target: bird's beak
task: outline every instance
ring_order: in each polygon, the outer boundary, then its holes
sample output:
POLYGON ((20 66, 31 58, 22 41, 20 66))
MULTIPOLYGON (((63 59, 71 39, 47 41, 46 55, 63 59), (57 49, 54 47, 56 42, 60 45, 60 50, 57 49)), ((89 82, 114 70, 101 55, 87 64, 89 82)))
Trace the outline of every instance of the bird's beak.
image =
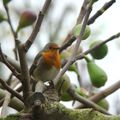
POLYGON ((55 48, 58 50, 60 50, 60 47, 57 47, 59 48, 55 48))
POLYGON ((56 47, 56 48, 53 49, 55 50, 60 50, 60 47, 56 47))

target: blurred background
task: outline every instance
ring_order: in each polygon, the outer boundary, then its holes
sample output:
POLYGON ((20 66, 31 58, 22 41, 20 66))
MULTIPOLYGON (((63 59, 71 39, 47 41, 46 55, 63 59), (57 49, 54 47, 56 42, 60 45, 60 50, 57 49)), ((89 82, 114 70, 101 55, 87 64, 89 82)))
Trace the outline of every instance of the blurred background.
MULTIPOLYGON (((83 0, 54 0, 51 5, 47 14, 42 24, 39 34, 38 34, 34 44, 31 47, 27 54, 27 59, 29 63, 29 67, 30 66, 34 58, 38 52, 38 51, 42 49, 45 44, 51 41, 57 43, 61 46, 67 35, 72 29, 75 26, 76 22, 83 0)), ((83 49, 83 51, 87 50, 90 43, 95 40, 105 40, 111 36, 119 32, 120 32, 119 21, 120 23, 120 17, 119 13, 120 9, 120 1, 116 0, 116 3, 115 3, 101 16, 95 21, 95 23, 90 25, 91 30, 91 34, 89 38, 87 40, 83 41, 81 45, 83 49)), ((119 38, 107 43, 109 50, 108 54, 104 59, 100 60, 96 60, 96 62, 99 66, 105 70, 108 76, 108 80, 104 87, 100 88, 102 90, 108 87, 120 79, 119 70, 120 72, 120 38, 119 38)), ((19 17, 22 12, 26 10, 30 10, 34 12, 35 12, 37 16, 42 7, 45 1, 46 0, 12 0, 9 4, 9 9, 10 17, 15 31, 16 29, 19 21, 19 17)), ((9 26, 6 22, 4 22, 0 24, 0 43, 1 41, 3 51, 9 56, 13 58, 14 58, 14 54, 13 50, 14 46, 14 41, 9 26)), ((107 97, 110 106, 109 108, 109 112, 113 114, 119 114, 120 112, 120 106, 117 105, 120 101, 120 89, 112 94, 107 97)), ((85 81, 85 83, 89 82, 89 76, 87 72, 86 67, 84 60, 80 60, 82 61, 79 61, 80 66, 79 70, 81 75, 81 79, 85 81)), ((25 42, 31 33, 33 28, 33 26, 24 29, 19 32, 18 37, 21 41, 21 42, 25 42)), ((10 74, 10 72, 6 66, 0 63, 0 74, 1 78, 6 79, 7 79, 10 74)), ((94 4, 93 9, 93 10, 90 16, 94 15, 105 3, 109 1, 110 0, 99 0, 98 2, 94 4)), ((78 87, 77 75, 73 72, 67 72, 67 73, 70 77, 72 83, 75 83, 78 87)), ((6 15, 6 13, 2 4, 2 0, 0 0, 0 12, 6 15)), ((61 102, 68 107, 72 108, 72 102, 61 102)))

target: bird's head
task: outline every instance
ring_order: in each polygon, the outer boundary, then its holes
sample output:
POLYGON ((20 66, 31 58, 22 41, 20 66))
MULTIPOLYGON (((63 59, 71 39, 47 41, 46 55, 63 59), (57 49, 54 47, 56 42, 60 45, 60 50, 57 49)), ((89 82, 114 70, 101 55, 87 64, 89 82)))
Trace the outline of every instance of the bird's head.
POLYGON ((53 51, 59 51, 60 47, 55 43, 48 43, 44 48, 44 52, 53 51))

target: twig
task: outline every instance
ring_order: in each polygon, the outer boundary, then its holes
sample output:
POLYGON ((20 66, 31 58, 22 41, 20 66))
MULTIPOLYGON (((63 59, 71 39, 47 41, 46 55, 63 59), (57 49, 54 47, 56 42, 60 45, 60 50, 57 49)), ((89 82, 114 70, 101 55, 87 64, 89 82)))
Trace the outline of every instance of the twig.
POLYGON ((69 41, 65 43, 61 46, 60 51, 61 52, 71 45, 76 39, 77 38, 73 36, 69 41))
POLYGON ((21 92, 23 90, 23 86, 22 85, 20 86, 16 89, 17 92, 21 92))
POLYGON ((19 41, 18 50, 20 61, 21 71, 22 79, 23 93, 24 102, 27 109, 28 107, 29 109, 29 105, 27 100, 29 100, 27 98, 29 97, 31 92, 30 85, 30 77, 28 68, 25 54, 24 45, 22 44, 20 44, 19 40, 18 43, 19 41))
MULTIPOLYGON (((4 98, 0 101, 4 104, 2 104, 1 115, 3 117, 5 117, 6 113, 6 110, 10 101, 11 94, 7 91, 5 89, 5 98, 4 98)), ((12 75, 14 74, 11 73, 7 81, 5 82, 9 85, 10 85, 12 81, 12 75)), ((11 85, 10 87, 12 87, 11 85)), ((3 86, 2 85, 2 87, 3 87, 3 86)), ((14 87, 14 86, 13 85, 13 87, 14 87)))
MULTIPOLYGON (((105 40, 94 47, 87 50, 79 55, 77 55, 71 62, 72 65, 75 61, 85 58, 83 57, 88 54, 97 48, 103 45, 108 42, 113 40, 119 37, 120 37, 120 32, 118 32, 118 33, 105 40)), ((66 60, 64 60, 62 64, 62 67, 66 65, 68 61, 66 60)), ((56 85, 57 80, 55 83, 56 85)))
MULTIPOLYGON (((72 44, 76 39, 77 38, 73 36, 72 33, 73 32, 69 32, 66 38, 65 37, 64 43, 60 49, 60 53, 61 52, 72 44)), ((86 7, 88 3, 88 0, 84 0, 81 10, 80 9, 79 15, 77 19, 76 24, 80 24, 82 21, 85 15, 86 11, 86 7)))
POLYGON ((91 101, 86 98, 85 98, 81 96, 72 89, 70 88, 68 91, 68 92, 74 100, 76 100, 83 103, 89 107, 95 108, 94 109, 99 111, 105 114, 110 115, 112 114, 109 113, 104 109, 98 105, 91 101))
POLYGON ((82 21, 86 13, 86 8, 89 1, 90 0, 84 0, 83 4, 79 13, 79 16, 78 16, 76 24, 80 24, 82 21))
POLYGON ((66 71, 73 62, 73 60, 75 57, 77 53, 77 51, 81 42, 82 36, 84 33, 84 32, 87 22, 88 19, 91 11, 91 9, 92 3, 91 5, 92 2, 89 3, 91 4, 89 4, 86 12, 85 19, 84 19, 82 27, 78 38, 74 49, 72 54, 66 65, 64 66, 61 72, 59 72, 53 81, 55 85, 57 84, 58 80, 66 71))
MULTIPOLYGON (((7 90, 5 96, 4 101, 2 106, 1 115, 3 117, 7 116, 6 115, 6 110, 10 102, 11 98, 11 92, 10 94, 7 90)), ((15 82, 9 83, 11 84, 10 87, 12 88, 16 87, 16 86, 18 83, 18 81, 13 81, 15 82)))
POLYGON ((79 60, 84 58, 85 57, 83 56, 88 54, 97 48, 103 45, 108 42, 113 40, 119 37, 120 37, 120 32, 116 34, 105 40, 94 47, 90 49, 89 49, 77 56, 76 57, 74 60, 74 61, 79 60))
POLYGON ((82 87, 82 81, 81 76, 79 72, 79 68, 78 70, 79 66, 78 68, 78 63, 75 63, 76 67, 78 71, 77 75, 77 79, 80 87, 82 87))
MULTIPOLYGON (((24 106, 23 102, 16 97, 15 97, 13 98, 12 98, 9 104, 9 108, 10 107, 18 111, 21 111, 24 107, 24 106)), ((1 89, 0 90, 0 99, 1 97, 0 102, 0 106, 2 106, 2 102, 3 104, 2 99, 4 101, 5 94, 5 90, 1 89)))
POLYGON ((12 72, 21 82, 21 76, 19 72, 18 74, 18 71, 8 62, 3 53, 1 48, 1 44, 0 47, 0 54, 1 60, 12 72))
POLYGON ((92 2, 91 0, 86 11, 86 13, 83 23, 80 33, 77 39, 77 41, 75 47, 73 51, 72 58, 71 56, 72 60, 76 55, 79 48, 79 46, 82 40, 82 37, 84 33, 87 23, 88 19, 92 9, 92 2))
POLYGON ((89 19, 87 24, 89 25, 95 22, 95 20, 99 17, 109 8, 113 5, 114 2, 115 4, 116 0, 110 0, 109 2, 105 3, 103 7, 99 10, 89 19))
POLYGON ((4 6, 4 7, 6 11, 7 15, 7 21, 11 29, 14 39, 15 44, 15 48, 14 51, 16 60, 18 60, 17 53, 17 42, 16 44, 17 37, 17 33, 14 31, 10 18, 8 7, 5 3, 4 6))
MULTIPOLYGON (((16 72, 20 72, 20 66, 18 62, 11 58, 6 55, 7 54, 2 53, 7 61, 10 62, 8 63, 12 65, 10 66, 14 66, 14 68, 18 71, 16 72)), ((0 62, 2 62, 2 58, 0 56, 0 62)))
POLYGON ((8 78, 6 82, 9 86, 10 85, 12 81, 12 79, 13 73, 11 73, 8 78))
POLYGON ((7 91, 8 91, 13 95, 22 101, 23 101, 23 97, 17 92, 15 91, 7 85, 7 84, 4 80, 0 79, 0 82, 7 91))
POLYGON ((46 0, 44 5, 42 11, 39 12, 38 19, 34 28, 30 36, 26 42, 25 45, 25 51, 27 52, 30 47, 34 41, 40 29, 44 16, 46 13, 49 7, 52 0, 46 0))
POLYGON ((4 98, 3 98, 1 99, 0 100, 0 105, 1 107, 4 101, 4 98))
POLYGON ((6 95, 4 99, 4 101, 2 107, 1 113, 1 117, 5 117, 7 108, 10 101, 10 97, 11 95, 8 91, 4 91, 6 92, 5 96, 6 95))
MULTIPOLYGON (((109 95, 111 94, 120 88, 120 79, 119 81, 109 87, 102 91, 90 97, 89 100, 90 100, 96 103, 97 102, 109 95)), ((76 108, 82 108, 86 106, 82 104, 83 105, 81 105, 78 107, 76 108)))
POLYGON ((5 3, 4 6, 4 7, 6 11, 7 15, 7 20, 11 29, 12 33, 15 39, 17 36, 13 28, 10 18, 8 7, 5 3))

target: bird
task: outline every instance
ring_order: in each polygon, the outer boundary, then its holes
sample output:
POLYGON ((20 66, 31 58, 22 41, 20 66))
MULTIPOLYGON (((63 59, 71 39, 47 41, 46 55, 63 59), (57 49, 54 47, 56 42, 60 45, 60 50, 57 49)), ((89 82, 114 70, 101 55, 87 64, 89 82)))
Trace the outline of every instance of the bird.
POLYGON ((44 48, 37 54, 34 60, 32 65, 31 66, 29 71, 31 76, 32 76, 35 81, 37 81, 38 84, 36 84, 35 91, 39 92, 43 92, 44 88, 44 82, 50 81, 53 80, 60 70, 61 68, 61 62, 60 53, 59 51, 60 47, 55 43, 50 43, 46 44, 44 48))

